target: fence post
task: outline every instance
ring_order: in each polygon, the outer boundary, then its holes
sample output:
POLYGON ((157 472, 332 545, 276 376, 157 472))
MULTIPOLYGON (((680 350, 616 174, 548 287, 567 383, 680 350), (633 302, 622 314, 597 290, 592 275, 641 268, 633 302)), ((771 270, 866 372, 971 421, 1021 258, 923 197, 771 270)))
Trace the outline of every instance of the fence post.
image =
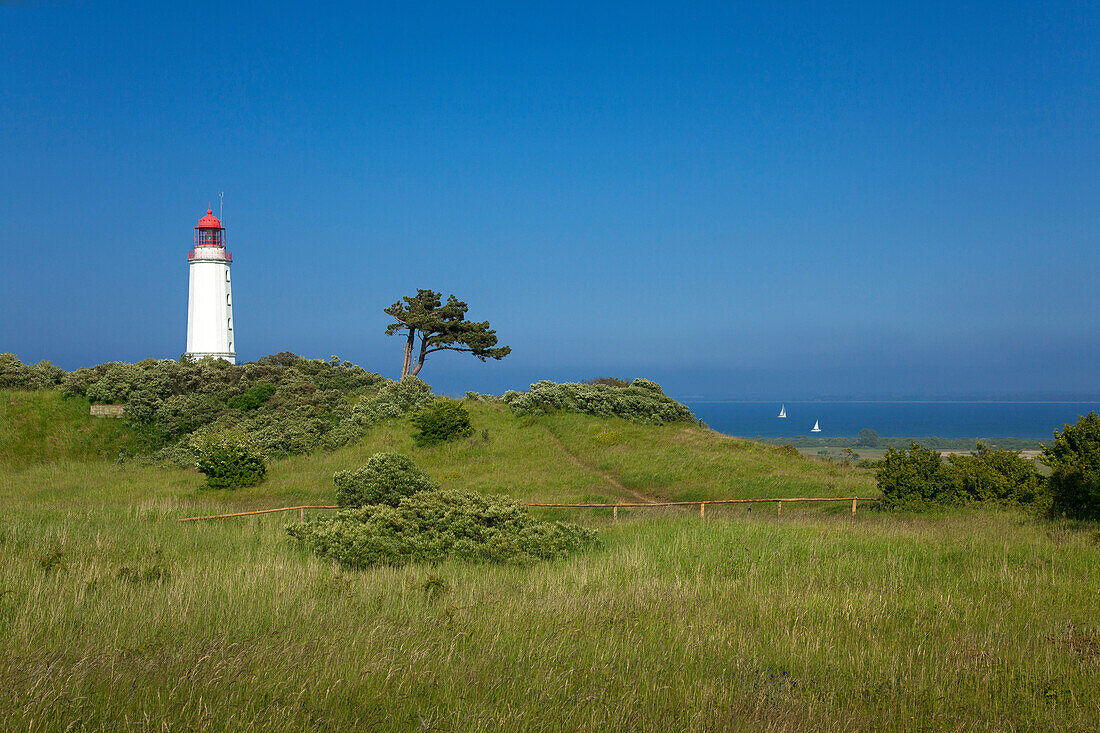
POLYGON ((781 515, 782 507, 782 502, 781 500, 777 500, 777 517, 781 515))
POLYGON ((613 507, 613 520, 617 522, 618 520, 618 507, 617 505, 613 507))
POLYGON ((300 521, 303 521, 304 523, 304 508, 300 508, 300 521))
POLYGON ((705 519, 705 503, 700 502, 700 517, 701 519, 705 519))
POLYGON ((857 500, 856 498, 853 498, 852 503, 852 507, 851 512, 853 516, 856 514, 856 510, 857 500))

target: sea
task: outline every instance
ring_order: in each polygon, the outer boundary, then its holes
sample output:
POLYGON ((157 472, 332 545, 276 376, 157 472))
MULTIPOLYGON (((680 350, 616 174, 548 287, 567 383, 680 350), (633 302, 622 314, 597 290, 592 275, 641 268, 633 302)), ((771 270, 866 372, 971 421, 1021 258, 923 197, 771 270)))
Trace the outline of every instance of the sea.
POLYGON ((1054 430, 1076 422, 1079 417, 1093 411, 1100 413, 1100 402, 858 401, 749 402, 745 401, 685 401, 696 416, 716 431, 733 436, 774 438, 799 436, 836 437, 856 436, 863 428, 873 429, 881 436, 906 437, 983 438, 1007 438, 1050 439, 1054 430), (785 405, 787 419, 776 417, 785 405), (822 432, 810 433, 816 420, 822 432))

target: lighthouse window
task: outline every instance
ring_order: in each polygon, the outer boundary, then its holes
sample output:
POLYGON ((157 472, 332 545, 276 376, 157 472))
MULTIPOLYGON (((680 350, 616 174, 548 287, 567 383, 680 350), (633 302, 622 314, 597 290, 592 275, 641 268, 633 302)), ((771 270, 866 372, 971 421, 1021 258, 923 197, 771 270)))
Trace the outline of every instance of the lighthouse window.
POLYGON ((230 273, 228 269, 227 269, 225 275, 226 273, 226 281, 229 282, 230 280, 230 273))
POLYGON ((229 294, 227 294, 227 306, 231 306, 231 295, 229 294))
POLYGON ((228 327, 231 331, 232 327, 232 320, 230 317, 229 319, 227 319, 228 323, 228 327))

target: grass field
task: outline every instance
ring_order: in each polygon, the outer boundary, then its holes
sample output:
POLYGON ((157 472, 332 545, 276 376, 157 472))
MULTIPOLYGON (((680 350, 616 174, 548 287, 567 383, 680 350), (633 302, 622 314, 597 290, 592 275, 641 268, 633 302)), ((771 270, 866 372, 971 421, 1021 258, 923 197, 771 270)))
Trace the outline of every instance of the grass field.
POLYGON ((101 459, 91 434, 125 445, 125 430, 45 397, 40 409, 55 410, 62 440, 34 434, 34 419, 4 426, 13 446, 0 461, 0 730, 577 730, 1019 729, 1095 730, 1100 714, 1100 539, 1095 528, 1040 521, 1012 511, 974 510, 922 516, 863 511, 853 519, 844 505, 785 507, 783 512, 711 507, 706 515, 671 509, 636 510, 617 523, 590 510, 553 512, 600 528, 603 547, 570 560, 531 566, 464 565, 347 571, 298 550, 281 529, 289 517, 274 515, 180 525, 180 516, 302 503, 332 503, 332 471, 359 465, 377 449, 402 449, 442 484, 543 501, 875 494, 873 473, 785 455, 779 450, 680 425, 657 428, 575 415, 517 419, 495 404, 471 404, 476 433, 468 440, 436 448, 415 448, 401 420, 378 426, 358 447, 274 462, 264 485, 231 493, 202 492, 198 473, 101 459), (54 445, 34 460, 36 439, 54 445))

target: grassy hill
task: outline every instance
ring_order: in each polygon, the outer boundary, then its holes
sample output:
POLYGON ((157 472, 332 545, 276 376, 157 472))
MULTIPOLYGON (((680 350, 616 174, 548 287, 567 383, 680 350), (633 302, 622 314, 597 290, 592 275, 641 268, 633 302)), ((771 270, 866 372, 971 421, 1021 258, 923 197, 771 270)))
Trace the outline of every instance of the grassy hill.
POLYGON ((118 419, 92 418, 89 414, 90 402, 83 398, 63 398, 57 390, 21 391, 0 390, 0 465, 7 467, 21 467, 36 463, 47 463, 59 460, 76 460, 113 459, 133 443, 133 435, 118 419))
POLYGON ((287 539, 282 514, 180 525, 181 516, 304 503, 332 503, 332 472, 357 466, 378 450, 402 450, 442 485, 510 495, 526 501, 557 501, 875 495, 873 472, 804 458, 681 423, 659 427, 565 413, 519 418, 499 403, 469 402, 475 432, 469 439, 435 448, 415 448, 407 420, 385 420, 357 443, 330 452, 273 461, 265 484, 234 492, 203 492, 196 471, 113 461, 128 438, 119 422, 86 417, 87 406, 45 393, 5 395, 0 486, 0 729, 242 729, 523 730, 921 728, 1090 730, 1100 713, 1100 547, 1091 528, 1040 521, 1012 511, 968 510, 925 516, 863 511, 853 519, 843 505, 784 507, 783 515, 737 506, 710 511, 636 510, 618 522, 591 510, 553 511, 599 528, 604 547, 569 560, 529 566, 444 565, 349 572, 306 553, 287 539))

